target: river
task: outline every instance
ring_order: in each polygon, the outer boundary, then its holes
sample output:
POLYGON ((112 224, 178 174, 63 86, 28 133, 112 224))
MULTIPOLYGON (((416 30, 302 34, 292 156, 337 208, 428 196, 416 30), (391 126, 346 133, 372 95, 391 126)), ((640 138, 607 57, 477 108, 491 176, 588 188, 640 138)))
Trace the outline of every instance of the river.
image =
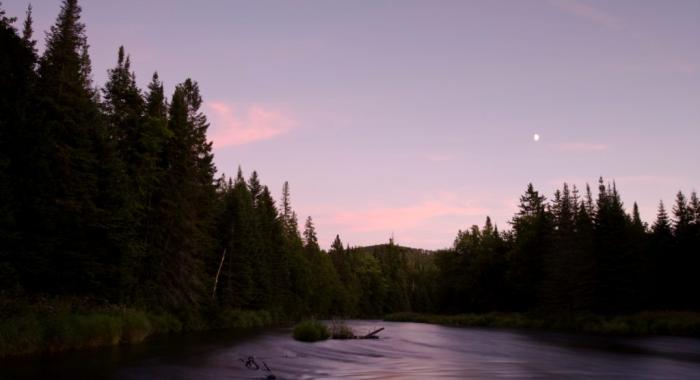
POLYGON ((349 321, 356 333, 365 333, 376 327, 385 327, 378 340, 327 341, 315 343, 304 343, 293 341, 289 327, 243 332, 184 334, 155 338, 141 344, 0 361, 0 379, 116 379, 120 380, 159 379, 264 379, 271 374, 280 379, 510 379, 700 379, 700 339, 668 337, 625 338, 592 336, 524 330, 468 328, 455 328, 425 324, 372 321, 349 321), (260 369, 246 368, 244 361, 251 355, 260 369))

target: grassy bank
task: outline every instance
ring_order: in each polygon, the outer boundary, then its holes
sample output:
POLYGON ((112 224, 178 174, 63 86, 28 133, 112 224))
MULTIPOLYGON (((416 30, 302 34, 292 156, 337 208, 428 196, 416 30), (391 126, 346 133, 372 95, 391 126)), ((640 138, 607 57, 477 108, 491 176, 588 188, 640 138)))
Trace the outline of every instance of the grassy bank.
POLYGON ((68 307, 45 306, 34 307, 12 315, 3 315, 0 319, 0 357, 48 352, 55 352, 68 350, 137 343, 153 335, 184 331, 263 327, 275 324, 276 320, 271 312, 263 311, 235 310, 221 310, 207 317, 190 315, 185 318, 166 313, 147 312, 130 308, 107 306, 91 309, 81 308, 75 311, 68 307))
POLYGON ((700 312, 686 312, 664 311, 662 312, 642 312, 629 315, 609 317, 587 314, 568 316, 540 316, 532 314, 512 313, 493 313, 475 314, 441 315, 410 313, 398 313, 385 316, 384 320, 388 321, 425 323, 445 325, 449 326, 478 327, 522 328, 576 332, 596 334, 633 336, 656 335, 667 335, 700 337, 700 312))

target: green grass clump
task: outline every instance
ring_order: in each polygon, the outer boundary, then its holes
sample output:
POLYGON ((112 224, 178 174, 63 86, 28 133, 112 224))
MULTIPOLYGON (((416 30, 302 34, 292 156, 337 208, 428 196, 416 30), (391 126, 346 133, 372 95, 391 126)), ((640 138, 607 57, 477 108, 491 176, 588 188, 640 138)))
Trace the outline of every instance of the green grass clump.
POLYGON ((137 343, 142 341, 154 332, 153 326, 146 313, 141 311, 125 310, 121 317, 122 326, 121 333, 121 342, 128 343, 137 343))
POLYGON ((42 320, 43 339, 45 347, 48 351, 60 351, 77 348, 105 346, 119 344, 121 337, 121 319, 117 316, 100 313, 88 314, 70 314, 62 313, 42 320))
POLYGON ((308 320, 300 322, 294 329, 293 334, 294 339, 299 341, 308 342, 314 342, 328 339, 330 337, 330 333, 327 327, 322 323, 318 321, 314 320, 308 320))
POLYGON ((23 317, 18 317, 2 320, 0 320, 0 357, 8 353, 19 354, 24 354, 34 351, 36 347, 40 346, 43 341, 41 323, 35 315, 31 314, 23 317))
POLYGON ((161 334, 173 332, 181 332, 183 329, 183 324, 178 318, 171 314, 167 313, 161 313, 157 314, 149 314, 148 317, 151 323, 153 330, 154 334, 161 334))
POLYGON ((272 325, 274 321, 271 313, 265 310, 260 310, 256 311, 252 310, 230 309, 219 314, 217 325, 218 328, 258 328, 272 325))

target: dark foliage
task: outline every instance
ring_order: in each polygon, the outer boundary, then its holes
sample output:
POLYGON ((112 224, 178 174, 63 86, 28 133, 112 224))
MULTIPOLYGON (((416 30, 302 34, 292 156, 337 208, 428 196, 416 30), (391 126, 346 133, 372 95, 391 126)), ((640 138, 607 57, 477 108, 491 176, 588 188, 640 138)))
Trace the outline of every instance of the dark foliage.
POLYGON ((129 57, 121 46, 104 88, 93 88, 85 25, 80 21, 81 9, 76 0, 64 0, 59 16, 47 34, 45 53, 37 57, 29 7, 21 34, 0 8, 0 257, 0 296, 9 299, 80 298, 93 305, 121 305, 174 314, 189 327, 201 326, 204 318, 221 321, 243 309, 269 310, 275 317, 328 316, 374 316, 403 311, 452 313, 494 311, 619 314, 648 309, 700 309, 698 298, 692 295, 696 281, 693 273, 700 263, 700 203, 695 192, 688 198, 679 191, 670 216, 661 203, 657 220, 650 229, 641 221, 636 203, 628 215, 615 185, 599 181, 597 201, 587 185, 584 197, 566 184, 549 201, 529 184, 508 232, 499 231, 488 218, 482 228, 474 226, 457 234, 453 248, 437 252, 419 251, 394 244, 349 248, 337 236, 328 252, 321 250, 312 218, 307 218, 302 233, 291 204, 290 186, 285 182, 279 205, 254 171, 247 181, 240 168, 235 178, 216 177, 212 147, 206 136, 209 124, 201 109, 202 99, 197 82, 187 79, 176 86, 169 102, 156 73, 145 91, 138 88, 129 57))

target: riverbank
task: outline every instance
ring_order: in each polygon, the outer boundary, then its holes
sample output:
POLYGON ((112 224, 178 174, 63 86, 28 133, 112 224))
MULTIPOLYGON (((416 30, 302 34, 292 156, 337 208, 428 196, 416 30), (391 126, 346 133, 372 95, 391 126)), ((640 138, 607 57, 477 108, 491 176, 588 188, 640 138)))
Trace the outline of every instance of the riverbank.
POLYGON ((608 335, 632 336, 663 335, 700 337, 700 313, 696 312, 668 311, 653 311, 613 317, 586 314, 567 316, 545 316, 533 314, 517 313, 495 313, 473 314, 443 315, 412 313, 401 313, 391 314, 384 317, 385 321, 426 323, 462 327, 483 327, 520 328, 561 331, 608 335))
POLYGON ((5 315, 0 318, 0 357, 24 355, 127 344, 139 343, 151 336, 186 331, 198 331, 222 329, 254 328, 271 326, 279 322, 272 313, 265 311, 238 310, 232 309, 217 311, 214 315, 183 318, 169 313, 158 313, 120 306, 103 306, 98 308, 77 310, 52 304, 33 307, 10 316, 5 315))

